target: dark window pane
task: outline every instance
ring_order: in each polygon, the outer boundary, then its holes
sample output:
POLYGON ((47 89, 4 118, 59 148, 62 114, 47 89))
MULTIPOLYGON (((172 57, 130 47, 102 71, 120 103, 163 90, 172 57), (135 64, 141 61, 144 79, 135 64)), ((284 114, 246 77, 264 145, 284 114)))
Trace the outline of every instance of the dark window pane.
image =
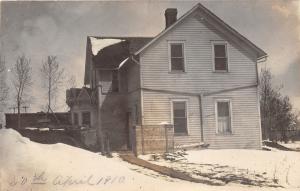
POLYGON ((82 115, 82 125, 85 125, 90 126, 91 124, 91 119, 90 112, 83 112, 82 115))
POLYGON ((227 58, 215 58, 215 70, 227 70, 227 58))
POLYGON ((214 57, 215 65, 215 70, 222 70, 226 71, 228 70, 227 66, 227 62, 226 47, 225 45, 214 45, 214 53, 215 59, 214 57))
POLYGON ((187 133, 187 126, 186 109, 186 103, 181 101, 182 102, 173 102, 173 109, 174 127, 174 132, 177 133, 187 133))
POLYGON ((171 57, 183 57, 183 48, 182 44, 171 44, 171 57))
POLYGON ((174 110, 174 117, 185 117, 185 110, 174 110))
POLYGON ((170 45, 171 49, 171 70, 174 71, 184 71, 184 57, 183 48, 183 44, 172 44, 170 45))
POLYGON ((221 117, 229 117, 229 102, 219 102, 217 103, 218 107, 217 109, 218 111, 218 116, 221 117))
POLYGON ((214 45, 215 58, 216 57, 226 57, 226 46, 224 45, 214 45))
POLYGON ((230 108, 229 102, 219 102, 217 103, 218 117, 218 132, 221 133, 231 133, 230 112, 229 110, 230 108))
POLYGON ((184 59, 182 58, 171 58, 171 70, 174 71, 174 70, 176 71, 180 70, 178 71, 184 71, 184 59))
POLYGON ((184 105, 186 105, 184 101, 176 101, 178 102, 174 102, 174 109, 182 109, 180 110, 185 109, 186 106, 184 105))
POLYGON ((187 119, 185 118, 174 118, 174 132, 177 133, 187 133, 187 119))
POLYGON ((174 102, 173 106, 174 108, 173 107, 174 113, 174 117, 186 117, 186 113, 185 108, 186 110, 185 102, 174 102))

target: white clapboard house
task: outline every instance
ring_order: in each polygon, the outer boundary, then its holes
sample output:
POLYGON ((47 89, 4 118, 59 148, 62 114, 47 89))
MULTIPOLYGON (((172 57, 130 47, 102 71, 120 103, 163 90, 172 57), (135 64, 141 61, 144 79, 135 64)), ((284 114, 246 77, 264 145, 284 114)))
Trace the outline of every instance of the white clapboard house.
POLYGON ((132 149, 139 153, 157 152, 163 150, 167 144, 174 146, 202 143, 209 144, 208 148, 236 148, 259 149, 261 145, 261 133, 258 88, 258 74, 257 65, 259 61, 266 58, 267 54, 215 15, 201 4, 198 4, 177 20, 177 9, 171 8, 165 10, 166 27, 163 31, 154 37, 103 37, 89 36, 87 40, 84 88, 68 90, 68 102, 71 107, 72 118, 74 126, 90 128, 90 133, 86 133, 87 144, 103 144, 108 139, 112 149, 132 149))

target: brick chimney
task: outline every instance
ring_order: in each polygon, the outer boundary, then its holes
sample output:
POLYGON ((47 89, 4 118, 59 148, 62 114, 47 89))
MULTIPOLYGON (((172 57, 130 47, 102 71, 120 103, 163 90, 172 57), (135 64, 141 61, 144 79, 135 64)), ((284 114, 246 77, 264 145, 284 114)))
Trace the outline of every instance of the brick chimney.
POLYGON ((166 28, 167 28, 173 24, 175 21, 176 23, 177 17, 177 9, 175 8, 169 8, 165 10, 165 14, 166 28))

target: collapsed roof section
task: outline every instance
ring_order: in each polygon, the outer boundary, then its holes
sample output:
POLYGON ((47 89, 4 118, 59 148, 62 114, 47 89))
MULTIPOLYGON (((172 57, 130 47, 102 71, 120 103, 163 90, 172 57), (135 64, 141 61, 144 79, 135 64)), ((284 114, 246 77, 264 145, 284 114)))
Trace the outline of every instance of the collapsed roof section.
POLYGON ((91 44, 92 50, 92 52, 94 56, 98 54, 98 52, 99 52, 107 47, 117 44, 125 40, 119 39, 112 39, 114 38, 110 39, 111 38, 103 39, 99 39, 94 37, 90 37, 91 44))
POLYGON ((121 63, 128 58, 145 45, 153 39, 149 37, 97 37, 89 36, 87 39, 86 60, 85 67, 85 76, 84 83, 89 85, 90 79, 90 68, 92 64, 97 68, 106 69, 115 69, 119 68, 120 64, 121 63))

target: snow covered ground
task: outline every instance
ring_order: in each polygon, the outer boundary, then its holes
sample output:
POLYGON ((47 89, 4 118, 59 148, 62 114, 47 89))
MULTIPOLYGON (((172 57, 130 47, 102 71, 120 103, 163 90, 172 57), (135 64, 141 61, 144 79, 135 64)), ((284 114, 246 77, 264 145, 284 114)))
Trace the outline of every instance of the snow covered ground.
POLYGON ((287 143, 281 142, 279 144, 291 149, 298 150, 300 151, 300 141, 294 141, 296 142, 291 142, 287 143))
MULTIPOLYGON (((207 149, 207 150, 188 151, 183 155, 179 153, 180 160, 176 161, 166 160, 162 157, 150 155, 140 156, 139 157, 156 164, 170 167, 187 173, 196 178, 214 180, 214 181, 226 183, 231 182, 237 184, 242 184, 271 187, 276 186, 281 186, 287 189, 300 189, 300 152, 274 150, 270 151, 256 150, 211 150, 207 149), (153 160, 153 158, 158 158, 158 160, 153 160)), ((167 158, 171 159, 173 158, 169 157, 167 158)))
MULTIPOLYGON (((115 155, 113 158, 107 158, 98 154, 63 144, 57 144, 47 145, 32 142, 15 131, 10 129, 0 129, 0 190, 6 191, 58 191, 88 191, 111 190, 147 190, 151 191, 160 190, 194 190, 208 191, 215 190, 229 190, 233 191, 242 190, 286 190, 286 188, 277 188, 248 186, 230 183, 223 186, 212 186, 184 181, 164 176, 157 173, 125 162, 115 155)), ((237 164, 233 161, 241 159, 233 154, 221 158, 217 151, 191 151, 187 157, 190 162, 204 162, 217 163, 221 164, 230 162, 232 165, 237 164)), ((243 159, 245 162, 238 164, 244 168, 246 164, 251 168, 255 168, 251 165, 263 165, 258 162, 252 152, 240 151, 245 153, 235 153, 237 154, 245 154, 243 159)), ((289 161, 294 161, 293 168, 299 168, 299 156, 293 153, 285 152, 286 158, 282 163, 293 164, 289 161)), ((290 170, 290 181, 297 172, 290 170)), ((281 161, 283 155, 277 152, 278 162, 281 161)), ((297 190, 294 186, 288 189, 297 190)), ((278 173, 281 172, 278 166, 278 173)), ((271 158, 270 161, 276 161, 271 158)))

